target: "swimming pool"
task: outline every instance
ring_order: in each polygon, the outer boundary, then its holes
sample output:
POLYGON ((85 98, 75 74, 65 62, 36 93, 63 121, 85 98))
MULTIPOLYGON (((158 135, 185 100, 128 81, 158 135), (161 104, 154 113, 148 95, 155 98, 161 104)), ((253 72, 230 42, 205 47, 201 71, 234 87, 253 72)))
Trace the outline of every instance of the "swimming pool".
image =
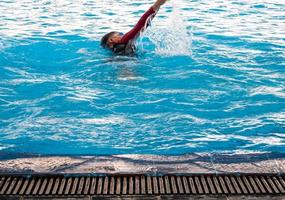
POLYGON ((0 3, 0 151, 48 154, 123 154, 127 153, 150 154, 181 154, 199 152, 285 152, 285 3, 275 0, 226 1, 184 0, 167 3, 159 12, 150 27, 139 42, 139 53, 135 56, 115 56, 100 48, 99 41, 103 34, 111 30, 128 31, 153 1, 116 1, 112 0, 86 1, 49 0, 37 1, 28 0, 22 1, 5 0, 0 3))

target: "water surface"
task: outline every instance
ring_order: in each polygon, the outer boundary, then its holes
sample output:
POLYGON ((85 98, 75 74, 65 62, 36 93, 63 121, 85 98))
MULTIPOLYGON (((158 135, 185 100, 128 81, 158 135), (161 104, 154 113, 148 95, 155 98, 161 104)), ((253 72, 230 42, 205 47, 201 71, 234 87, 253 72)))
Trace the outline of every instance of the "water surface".
POLYGON ((113 30, 128 31, 151 4, 151 0, 137 1, 112 0, 84 1, 44 1, 26 0, 20 1, 6 0, 0 2, 0 147, 2 151, 49 154, 112 154, 135 153, 150 154, 179 154, 199 152, 285 152, 285 3, 275 0, 270 1, 260 0, 225 1, 187 0, 169 2, 160 10, 150 27, 139 42, 139 53, 135 56, 116 56, 102 49, 99 44, 100 38, 107 32, 113 30))

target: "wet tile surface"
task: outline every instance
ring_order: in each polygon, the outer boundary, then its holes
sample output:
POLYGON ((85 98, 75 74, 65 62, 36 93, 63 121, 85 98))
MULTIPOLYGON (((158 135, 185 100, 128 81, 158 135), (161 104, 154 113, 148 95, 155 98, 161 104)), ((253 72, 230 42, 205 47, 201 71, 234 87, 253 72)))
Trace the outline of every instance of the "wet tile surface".
POLYGON ((0 172, 25 172, 56 173, 153 173, 151 174, 160 173, 219 173, 230 172, 261 173, 285 173, 285 159, 283 155, 275 156, 272 154, 191 154, 179 156, 169 156, 147 155, 126 154, 124 155, 100 156, 83 156, 69 157, 65 156, 47 157, 40 157, 18 158, 0 160, 0 172))

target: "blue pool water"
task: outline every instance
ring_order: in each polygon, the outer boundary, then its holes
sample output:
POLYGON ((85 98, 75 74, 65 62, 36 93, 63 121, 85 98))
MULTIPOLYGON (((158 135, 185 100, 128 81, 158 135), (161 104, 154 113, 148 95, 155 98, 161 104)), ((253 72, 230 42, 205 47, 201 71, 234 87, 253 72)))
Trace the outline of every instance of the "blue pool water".
POLYGON ((160 154, 179 154, 201 152, 285 152, 285 2, 277 0, 229 0, 225 1, 189 0, 171 1, 161 8, 151 26, 138 42, 139 51, 136 56, 116 56, 100 48, 99 41, 103 34, 112 30, 128 31, 153 1, 149 0, 138 1, 110 0, 87 1, 27 0, 20 1, 6 0, 0 2, 0 151, 48 154, 117 154, 121 153, 160 154))

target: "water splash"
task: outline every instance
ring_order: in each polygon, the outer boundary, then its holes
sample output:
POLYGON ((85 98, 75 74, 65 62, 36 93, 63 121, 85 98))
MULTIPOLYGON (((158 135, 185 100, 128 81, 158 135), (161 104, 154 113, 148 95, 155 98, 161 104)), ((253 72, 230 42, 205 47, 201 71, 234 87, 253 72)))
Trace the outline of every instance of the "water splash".
POLYGON ((147 37, 154 43, 155 47, 155 53, 159 55, 165 56, 184 55, 191 56, 192 52, 191 50, 192 42, 192 32, 190 27, 188 28, 185 21, 182 16, 179 12, 178 6, 172 1, 172 11, 171 16, 167 18, 166 22, 166 26, 164 28, 152 27, 152 30, 147 33, 147 37))

